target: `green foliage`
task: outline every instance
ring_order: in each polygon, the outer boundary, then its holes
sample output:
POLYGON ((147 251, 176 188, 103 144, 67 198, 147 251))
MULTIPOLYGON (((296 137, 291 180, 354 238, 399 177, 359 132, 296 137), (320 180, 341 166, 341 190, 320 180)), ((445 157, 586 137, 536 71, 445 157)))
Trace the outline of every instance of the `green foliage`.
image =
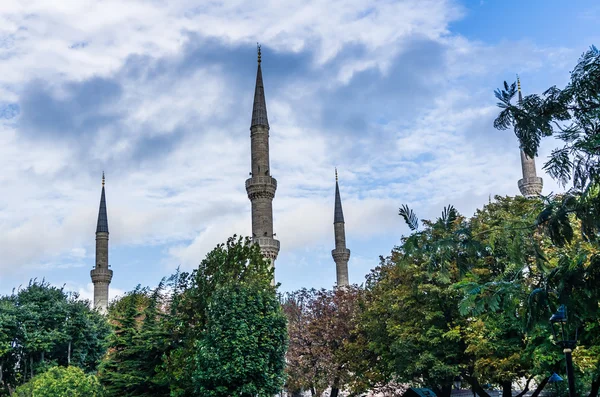
POLYGON ((104 397, 105 395, 100 384, 94 375, 86 375, 82 369, 71 366, 69 367, 53 367, 41 374, 36 376, 27 383, 17 388, 13 395, 16 397, 104 397))
MULTIPOLYGON (((539 215, 551 205, 559 209, 564 197, 553 197, 543 200, 498 196, 469 219, 462 218, 452 206, 447 206, 436 221, 422 221, 423 228, 402 239, 402 244, 368 276, 364 307, 352 339, 354 384, 357 391, 394 381, 430 387, 440 395, 449 395, 450 385, 455 376, 460 375, 482 396, 486 395, 479 383, 499 384, 507 394, 515 380, 526 379, 525 389, 536 379, 540 389, 551 372, 564 373, 564 358, 552 339, 548 319, 559 303, 568 305, 575 328, 587 329, 574 355, 579 378, 598 383, 598 326, 600 263, 597 244, 581 235, 574 234, 561 245, 555 244, 547 222, 539 222, 539 215)), ((567 227, 577 230, 579 221, 574 214, 568 214, 561 228, 562 238, 567 227)), ((403 206, 399 214, 413 225, 418 221, 410 208, 403 206)), ((581 393, 586 388, 582 382, 581 393)))
POLYGON ((158 286, 153 292, 146 289, 137 288, 116 302, 110 307, 109 312, 114 331, 109 340, 109 353, 100 367, 99 374, 100 379, 110 396, 162 396, 167 395, 169 391, 168 386, 157 375, 157 369, 162 363, 162 356, 168 341, 168 336, 160 321, 162 316, 157 308, 162 300, 163 283, 158 286))
POLYGON ((109 351, 99 370, 99 378, 110 396, 173 396, 221 395, 235 391, 264 395, 278 391, 283 382, 283 374, 286 330, 285 319, 276 296, 276 287, 271 285, 273 272, 269 262, 263 258, 258 245, 234 236, 208 253, 197 269, 190 273, 178 272, 153 290, 139 287, 111 305, 109 309, 109 316, 114 332, 109 339, 109 351))
POLYGON ((441 395, 448 395, 454 378, 468 365, 469 358, 465 351, 463 332, 466 323, 458 309, 462 293, 452 286, 469 267, 468 254, 477 248, 469 243, 465 220, 452 206, 447 206, 437 221, 422 221, 423 229, 402 239, 402 245, 394 249, 391 256, 382 260, 381 264, 369 276, 367 281, 366 306, 362 314, 353 348, 357 351, 370 350, 371 363, 362 362, 362 368, 377 368, 372 379, 360 379, 360 383, 372 387, 381 382, 395 381, 430 387, 441 395))
POLYGON ((208 305, 205 337, 196 342, 196 369, 193 376, 193 382, 198 395, 210 397, 225 397, 233 395, 248 397, 269 397, 280 391, 284 382, 283 372, 285 364, 285 356, 287 336, 286 319, 282 311, 274 289, 263 283, 245 283, 235 285, 227 284, 215 290, 208 305))
POLYGON ((216 289, 229 285, 249 285, 258 284, 270 287, 273 271, 268 260, 264 259, 258 246, 248 238, 233 236, 224 244, 220 244, 212 250, 192 273, 178 273, 171 278, 173 292, 165 321, 165 328, 171 339, 165 354, 165 359, 159 375, 171 385, 171 395, 175 397, 195 396, 195 385, 191 376, 196 370, 197 342, 203 339, 206 334, 208 306, 216 289))
POLYGON ((75 365, 87 371, 94 371, 106 350, 105 339, 110 331, 105 318, 97 312, 90 309, 89 302, 79 300, 77 295, 68 293, 45 282, 31 281, 27 288, 19 290, 11 295, 0 297, 0 384, 4 388, 15 387, 52 365, 75 365))

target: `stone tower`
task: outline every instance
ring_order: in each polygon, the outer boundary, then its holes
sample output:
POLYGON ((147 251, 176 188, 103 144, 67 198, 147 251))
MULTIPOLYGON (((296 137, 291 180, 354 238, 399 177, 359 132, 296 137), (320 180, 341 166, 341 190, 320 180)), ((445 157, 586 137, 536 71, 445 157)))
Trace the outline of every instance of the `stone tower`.
POLYGON ((339 187, 337 169, 336 169, 335 174, 336 180, 335 193, 334 216, 335 249, 331 252, 336 265, 337 287, 349 286, 348 267, 348 263, 350 256, 350 250, 346 248, 345 227, 339 187))
POLYGON ((270 259, 273 266, 280 249, 280 242, 274 238, 273 229, 273 217, 272 202, 274 198, 277 186, 276 178, 271 177, 269 155, 269 129, 261 66, 261 50, 258 46, 258 64, 250 132, 251 142, 251 177, 245 181, 246 191, 251 202, 252 224, 252 237, 254 242, 258 244, 264 257, 270 259))
POLYGON ((112 279, 113 272, 108 265, 108 246, 109 234, 107 218, 107 212, 105 196, 105 180, 103 172, 102 179, 102 187, 100 204, 97 224, 96 237, 96 259, 95 268, 90 272, 92 281, 94 285, 94 307, 102 312, 106 312, 108 304, 108 297, 109 285, 112 279))
MULTIPOLYGON (((541 194, 543 186, 543 181, 541 177, 537 177, 536 173, 535 160, 529 156, 521 149, 520 153, 523 178, 518 181, 518 186, 521 193, 524 197, 536 197, 541 194)), ((520 80, 517 75, 519 105, 522 103, 522 97, 520 80)))

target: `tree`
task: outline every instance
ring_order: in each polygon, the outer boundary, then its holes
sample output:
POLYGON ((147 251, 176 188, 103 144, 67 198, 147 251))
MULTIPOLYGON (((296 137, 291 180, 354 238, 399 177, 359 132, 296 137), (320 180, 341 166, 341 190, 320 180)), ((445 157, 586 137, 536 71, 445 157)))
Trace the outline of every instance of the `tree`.
POLYGON ((11 296, 0 297, 0 383, 7 389, 11 389, 31 378, 38 372, 42 372, 52 365, 75 365, 90 371, 94 370, 106 350, 103 341, 110 331, 105 319, 102 315, 91 309, 88 301, 81 301, 76 294, 68 293, 60 288, 52 287, 48 283, 32 280, 26 288, 17 290, 11 296))
POLYGON ((287 356, 287 389, 293 393, 299 393, 303 390, 310 390, 313 395, 320 396, 327 387, 331 387, 330 396, 337 396, 340 389, 344 388, 352 379, 350 365, 356 358, 348 348, 353 336, 352 332, 356 326, 359 310, 360 288, 350 286, 333 290, 300 290, 289 294, 285 297, 283 306, 288 320, 288 332, 290 340, 287 356))
MULTIPOLYGON (((462 315, 467 316, 468 325, 464 333, 468 352, 474 356, 474 372, 480 381, 501 385, 504 396, 512 396, 512 387, 516 380, 527 379, 524 389, 528 389, 531 380, 538 375, 545 377, 543 370, 535 366, 538 346, 548 339, 547 327, 527 327, 527 303, 529 295, 540 278, 540 269, 546 269, 548 265, 542 251, 549 243, 534 225, 536 215, 542 206, 541 201, 517 197, 497 197, 478 212, 468 221, 471 236, 477 239, 478 255, 472 258, 470 269, 455 286, 465 292, 459 307, 462 315)), ((553 355, 553 363, 556 368, 557 356, 553 355)))
MULTIPOLYGON (((600 263, 597 252, 600 229, 600 51, 593 46, 583 54, 572 72, 569 83, 562 89, 553 86, 540 95, 529 95, 514 104, 512 102, 516 94, 515 84, 504 83, 504 88, 496 90, 495 95, 500 101, 498 105, 502 110, 494 123, 495 127, 503 130, 513 127, 523 150, 530 156, 536 156, 541 139, 552 136, 563 142, 562 146, 555 149, 543 168, 563 186, 569 185, 569 190, 563 195, 545 198, 545 207, 539 214, 536 224, 541 226, 554 244, 560 248, 566 248, 557 256, 558 262, 551 272, 544 273, 539 288, 535 290, 531 300, 532 318, 538 320, 555 310, 557 304, 568 304, 570 321, 584 331, 582 344, 575 353, 583 359, 588 351, 596 353, 597 342, 586 330, 598 330, 598 292, 592 282, 597 281, 600 263)), ((600 387, 600 368, 597 360, 586 360, 588 371, 586 376, 591 382, 591 396, 596 396, 600 387)))
POLYGON ((165 358, 159 375, 170 385, 172 397, 196 396, 196 383, 192 377, 196 370, 197 343, 205 338, 209 304, 215 291, 227 285, 251 285, 255 283, 269 287, 273 278, 273 270, 269 261, 262 256, 259 246, 252 243, 249 238, 238 237, 234 235, 224 244, 220 244, 207 255, 192 273, 178 272, 170 280, 172 291, 164 323, 166 331, 170 336, 169 345, 165 352, 165 358))
POLYGON ((162 314, 158 307, 163 303, 163 284, 162 282, 153 290, 139 287, 112 304, 109 308, 109 314, 114 331, 109 340, 109 350, 107 356, 100 367, 99 376, 101 382, 111 396, 161 396, 168 395, 169 391, 168 385, 158 375, 158 369, 162 364, 163 355, 170 339, 161 323, 162 314))
POLYGON ((280 391, 284 382, 285 355, 287 338, 286 320, 273 287, 266 283, 252 283, 226 284, 216 289, 212 295, 206 313, 207 322, 204 337, 197 341, 195 358, 196 366, 193 377, 193 382, 198 395, 213 397, 241 396, 246 397, 269 397, 280 391))
POLYGON ((101 397, 105 396, 101 386, 97 379, 94 375, 86 375, 82 369, 72 366, 68 367, 53 367, 43 373, 36 376, 27 383, 18 387, 15 391, 14 396, 19 397, 101 397))
MULTIPOLYGON (((376 382, 383 378, 387 383, 392 380, 431 387, 439 396, 449 396, 454 378, 470 364, 462 332, 466 322, 457 309, 462 294, 451 286, 459 280, 468 264, 467 255, 473 248, 468 243, 468 231, 463 217, 459 215, 453 207, 449 205, 435 222, 423 221, 423 230, 413 232, 410 236, 403 238, 401 246, 394 248, 390 257, 382 259, 381 264, 368 276, 366 306, 359 325, 359 330, 374 358, 371 365, 380 374, 375 377, 376 382)), ((412 211, 404 206, 399 213, 415 231, 418 227, 418 220, 412 211)))
POLYGON ((11 381, 15 379, 15 369, 18 358, 13 347, 13 343, 17 334, 18 329, 17 314, 17 309, 14 300, 14 296, 8 297, 0 297, 0 395, 8 394, 11 381), (5 372, 7 376, 5 377, 5 372))

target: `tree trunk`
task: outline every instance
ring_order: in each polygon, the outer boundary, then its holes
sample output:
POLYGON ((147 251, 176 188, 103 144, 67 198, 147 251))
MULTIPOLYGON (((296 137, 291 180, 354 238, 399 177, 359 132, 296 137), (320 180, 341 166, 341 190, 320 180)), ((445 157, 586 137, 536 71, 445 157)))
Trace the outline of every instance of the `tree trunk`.
POLYGON ((545 377, 542 382, 538 385, 536 389, 533 393, 531 397, 538 397, 539 395, 546 385, 548 383, 549 377, 545 377))
POLYGON ((330 397, 338 397, 339 393, 339 378, 337 375, 334 379, 333 383, 331 388, 330 397))
POLYGON ((67 360, 68 366, 70 366, 71 358, 71 343, 73 342, 69 341, 68 346, 68 351, 67 360))
POLYGON ((45 357, 45 353, 43 350, 41 353, 41 363, 44 363, 45 357))
POLYGON ((311 386, 310 392, 311 390, 311 396, 313 396, 313 397, 317 394, 316 393, 314 386, 311 386))
POLYGON ((512 382, 510 381, 506 381, 502 382, 502 397, 512 397, 512 382))
POLYGON ((34 377, 33 364, 33 355, 30 355, 29 366, 30 364, 30 375, 32 379, 34 377))
POLYGON ((465 374, 462 374, 462 376, 472 387, 473 391, 475 391, 479 396, 480 397, 491 397, 481 386, 477 380, 474 376, 469 376, 465 374))
POLYGON ((592 381, 592 385, 589 397, 597 397, 600 389, 600 376, 598 377, 592 381))
POLYGON ((0 363, 0 385, 2 386, 4 385, 3 378, 3 363, 0 363))
POLYGON ((527 381, 523 390, 523 391, 516 396, 514 397, 523 397, 529 391, 529 387, 530 383, 533 378, 533 376, 530 376, 527 380, 527 381))

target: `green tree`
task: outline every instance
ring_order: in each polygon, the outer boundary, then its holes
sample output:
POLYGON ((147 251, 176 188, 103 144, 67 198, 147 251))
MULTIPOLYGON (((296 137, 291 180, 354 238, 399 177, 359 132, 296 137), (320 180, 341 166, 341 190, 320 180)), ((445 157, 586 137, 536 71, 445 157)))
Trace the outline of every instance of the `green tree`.
POLYGON ((97 312, 90 309, 89 302, 79 300, 77 294, 67 293, 63 289, 50 286, 48 283, 32 280, 26 288, 18 290, 11 295, 0 298, 0 379, 5 389, 13 388, 53 365, 76 365, 90 371, 95 370, 106 349, 104 341, 110 330, 105 318, 97 312))
POLYGON ((580 357, 580 369, 587 368, 583 377, 591 381, 591 396, 596 396, 600 387, 600 368, 597 360, 582 358, 588 356, 593 357, 596 352, 597 341, 587 330, 598 331, 598 290, 589 280, 597 281, 600 263, 597 258, 598 240, 600 228, 600 51, 593 46, 580 57, 571 74, 569 83, 562 89, 552 86, 541 95, 531 94, 514 104, 516 85, 504 82, 504 88, 495 91, 501 110, 494 124, 497 129, 513 128, 523 150, 532 157, 536 155, 542 139, 552 136, 562 142, 562 146, 555 149, 544 166, 545 170, 562 185, 569 186, 569 190, 560 196, 545 198, 545 207, 536 220, 557 247, 566 249, 557 255, 558 261, 552 271, 542 274, 543 278, 531 299, 532 319, 539 321, 560 304, 567 304, 570 321, 582 330, 582 343, 574 355, 580 357), (581 367, 584 360, 587 364, 581 367))
MULTIPOLYGON (((457 310, 462 294, 451 286, 459 280, 468 264, 465 258, 472 247, 468 245, 468 232, 464 219, 450 205, 435 222, 423 221, 424 228, 403 239, 401 246, 395 248, 368 277, 366 306, 360 322, 359 329, 373 354, 375 360, 371 363, 388 383, 392 380, 430 387, 440 396, 449 396, 454 378, 470 364, 462 332, 466 322, 457 310)), ((406 206, 399 212, 415 231, 418 226, 418 219, 406 206)), ((381 375, 374 379, 380 381, 381 375)))
POLYGON ((7 297, 0 297, 0 395, 4 395, 9 393, 9 385, 14 384, 16 363, 18 359, 13 344, 17 334, 18 329, 17 314, 17 308, 14 302, 14 295, 7 297))
POLYGON ((53 367, 43 373, 36 376, 27 383, 18 387, 15 391, 14 396, 19 397, 103 397, 105 395, 100 384, 95 376, 85 374, 82 369, 71 366, 69 367, 53 367))
POLYGON ((161 323, 162 315, 158 307, 163 303, 163 284, 161 283, 152 291, 138 287, 111 305, 109 312, 114 331, 109 340, 109 353, 100 367, 99 376, 101 382, 111 396, 163 396, 169 393, 168 385, 163 382, 157 374, 158 369, 162 364, 162 357, 169 339, 161 323))
POLYGON ((191 376, 196 372, 197 343, 206 336, 208 306, 215 291, 227 285, 250 284, 270 285, 273 278, 273 270, 268 260, 264 259, 258 246, 248 238, 233 236, 224 244, 220 244, 207 255, 192 273, 179 272, 170 279, 172 294, 164 322, 167 333, 171 336, 160 375, 164 381, 169 383, 172 397, 190 397, 196 395, 196 385, 191 376))
POLYGON ((264 283, 253 283, 227 284, 213 291, 206 313, 207 322, 204 337, 196 342, 196 369, 193 376, 193 382, 198 395, 213 397, 227 397, 232 395, 246 397, 270 397, 281 390, 284 382, 285 351, 287 338, 286 321, 274 288, 264 283))
MULTIPOLYGON (((454 287, 462 290, 465 294, 459 305, 461 314, 466 315, 467 325, 463 332, 467 346, 466 351, 474 357, 474 375, 483 381, 501 385, 504 396, 512 396, 512 384, 519 379, 527 379, 526 391, 531 380, 536 379, 537 383, 536 393, 540 392, 552 372, 561 372, 561 353, 551 342, 548 319, 556 306, 556 301, 565 302, 570 292, 579 294, 575 308, 577 313, 587 315, 587 324, 594 324, 597 319, 598 297, 594 260, 597 251, 592 244, 575 235, 571 242, 561 246, 554 245, 544 231, 544 227, 536 226, 534 219, 544 205, 540 200, 496 196, 495 200, 476 213, 468 222, 468 233, 478 246, 477 255, 471 257, 469 269, 454 287)), ((596 362, 587 344, 580 349, 579 368, 595 369, 596 362)))

